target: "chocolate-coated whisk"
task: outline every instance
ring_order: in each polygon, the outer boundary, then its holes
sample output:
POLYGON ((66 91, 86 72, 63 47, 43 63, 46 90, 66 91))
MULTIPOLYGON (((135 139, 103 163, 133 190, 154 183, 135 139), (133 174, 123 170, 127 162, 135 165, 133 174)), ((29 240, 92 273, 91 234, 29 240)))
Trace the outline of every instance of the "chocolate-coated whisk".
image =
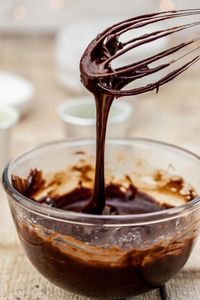
POLYGON ((200 15, 200 9, 194 9, 192 10, 184 10, 144 15, 123 21, 107 29, 97 36, 89 45, 81 58, 80 65, 81 78, 82 82, 88 90, 92 92, 95 98, 97 119, 96 122, 96 161, 95 170, 94 189, 91 199, 81 211, 92 214, 102 214, 106 206, 106 198, 104 172, 104 166, 106 126, 110 108, 114 99, 124 96, 141 94, 154 89, 158 90, 160 86, 170 81, 187 69, 200 59, 200 55, 195 55, 186 63, 184 62, 179 68, 174 64, 191 54, 199 48, 195 44, 200 38, 200 37, 189 40, 149 57, 122 67, 113 68, 113 63, 120 57, 124 55, 130 50, 138 48, 143 45, 149 44, 166 36, 200 25, 200 19, 194 22, 148 33, 130 39, 125 42, 119 41, 123 34, 129 31, 133 31, 138 28, 143 28, 148 25, 166 20, 175 19, 182 17, 200 15), (144 77, 161 71, 168 68, 170 67, 170 72, 168 69, 168 74, 164 76, 160 73, 160 79, 152 83, 143 86, 132 88, 125 87, 130 83, 144 77), (168 56, 175 54, 178 53, 178 58, 169 59, 168 56), (194 48, 188 52, 186 46, 192 45, 194 48), (159 62, 161 59, 165 59, 164 63, 159 62), (179 50, 185 50, 184 54, 179 50), (172 65, 174 70, 171 70, 172 65))
POLYGON ((129 19, 121 22, 107 29, 96 37, 89 45, 86 50, 81 59, 80 65, 81 75, 81 79, 86 88, 93 92, 96 90, 106 93, 115 97, 119 97, 139 94, 147 92, 154 89, 158 90, 160 86, 170 81, 183 72, 200 59, 200 55, 196 55, 186 63, 184 63, 180 66, 155 82, 148 84, 145 86, 127 89, 122 89, 128 84, 135 80, 158 72, 172 65, 197 50, 200 46, 196 47, 185 54, 180 55, 179 51, 200 40, 200 37, 194 38, 188 41, 186 41, 150 57, 122 67, 114 68, 111 65, 112 62, 129 51, 145 44, 150 43, 166 36, 200 25, 200 21, 198 21, 177 26, 162 30, 156 31, 136 37, 126 42, 120 42, 119 39, 121 35, 129 31, 162 21, 170 19, 176 19, 187 16, 200 15, 200 9, 193 9, 187 10, 165 12, 145 15, 129 19), (166 58, 175 53, 179 54, 179 57, 153 67, 149 66, 153 63, 158 62, 161 59, 166 58))

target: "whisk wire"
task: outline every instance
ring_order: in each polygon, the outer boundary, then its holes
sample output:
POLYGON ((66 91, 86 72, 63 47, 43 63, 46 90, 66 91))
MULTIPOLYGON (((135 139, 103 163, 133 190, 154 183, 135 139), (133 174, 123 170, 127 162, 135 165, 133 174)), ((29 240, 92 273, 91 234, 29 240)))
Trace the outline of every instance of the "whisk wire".
POLYGON ((100 42, 110 35, 121 35, 129 30, 134 29, 131 27, 130 29, 130 26, 134 26, 138 25, 138 27, 133 27, 136 28, 143 27, 147 25, 165 20, 177 18, 187 16, 196 15, 200 14, 200 9, 187 9, 189 10, 170 11, 162 12, 151 14, 141 16, 133 18, 128 19, 124 21, 122 21, 108 28, 99 35, 97 37, 98 42, 100 42))
POLYGON ((190 61, 174 71, 168 74, 162 78, 158 81, 147 85, 143 87, 140 87, 128 90, 120 90, 112 89, 108 88, 101 83, 98 83, 98 87, 99 87, 105 92, 109 92, 107 93, 111 94, 117 98, 124 96, 139 95, 147 92, 156 89, 156 92, 158 92, 160 86, 164 85, 166 83, 171 81, 186 70, 188 69, 194 64, 198 61, 200 60, 200 55, 190 61))
POLYGON ((82 57, 80 66, 81 70, 82 81, 87 88, 88 80, 93 80, 93 86, 96 86, 104 92, 117 97, 140 94, 155 89, 158 91, 159 87, 175 78, 190 67, 200 59, 200 55, 194 57, 188 62, 184 62, 183 65, 172 71, 156 82, 151 83, 141 87, 130 88, 125 90, 124 87, 133 81, 160 71, 191 55, 200 48, 200 45, 194 46, 200 40, 199 36, 188 41, 179 44, 158 53, 145 59, 121 67, 115 68, 112 67, 111 63, 119 57, 130 51, 143 45, 151 43, 169 35, 200 25, 200 20, 199 20, 181 25, 174 26, 170 28, 155 31, 135 37, 123 43, 119 39, 125 32, 154 23, 170 19, 174 19, 196 15, 200 16, 200 9, 188 9, 190 10, 170 11, 146 15, 133 18, 120 22, 102 32, 90 44, 82 57), (178 57, 152 67, 150 65, 159 61, 164 58, 176 53, 180 57, 178 57), (195 48, 182 54, 178 52, 191 45, 195 48))

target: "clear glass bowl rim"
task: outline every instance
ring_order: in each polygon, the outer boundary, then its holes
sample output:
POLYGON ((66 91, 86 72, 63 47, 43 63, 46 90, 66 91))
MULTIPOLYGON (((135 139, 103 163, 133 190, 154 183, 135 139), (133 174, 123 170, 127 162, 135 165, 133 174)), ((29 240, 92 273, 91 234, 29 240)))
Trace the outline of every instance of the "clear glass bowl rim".
MULTIPOLYGON (((157 212, 148 213, 144 214, 112 216, 106 215, 91 215, 89 214, 72 212, 44 206, 20 194, 12 185, 9 178, 10 170, 15 163, 25 156, 42 149, 57 145, 66 144, 66 146, 86 145, 91 144, 89 145, 95 144, 95 139, 84 139, 73 139, 63 140, 46 143, 39 146, 31 148, 20 155, 7 164, 3 172, 2 181, 4 188, 8 196, 17 204, 23 208, 42 217, 69 223, 78 223, 81 225, 94 225, 100 222, 106 226, 133 226, 135 225, 140 226, 158 223, 171 220, 193 212, 194 211, 200 208, 200 196, 199 196, 188 203, 177 207, 157 212)), ((167 148, 172 151, 177 151, 184 155, 194 159, 200 164, 200 157, 188 150, 186 150, 181 147, 167 143, 149 139, 141 138, 119 138, 115 139, 108 139, 105 144, 128 145, 135 143, 140 143, 146 145, 150 145, 167 148)))

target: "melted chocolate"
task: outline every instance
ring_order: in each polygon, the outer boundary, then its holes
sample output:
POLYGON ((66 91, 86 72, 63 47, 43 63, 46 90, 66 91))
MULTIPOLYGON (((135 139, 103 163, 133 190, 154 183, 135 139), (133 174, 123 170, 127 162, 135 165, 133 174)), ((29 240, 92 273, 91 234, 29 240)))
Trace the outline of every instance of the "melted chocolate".
MULTIPOLYGON (((124 250, 120 247, 115 246, 111 247, 103 247, 104 241, 102 247, 96 246, 92 246, 79 240, 86 234, 81 226, 70 226, 70 224, 64 224, 75 234, 81 237, 76 239, 65 235, 67 230, 65 225, 62 230, 60 227, 58 232, 63 231, 63 235, 50 232, 38 226, 34 227, 19 222, 17 227, 19 236, 27 255, 35 267, 48 279, 55 284, 74 293, 100 299, 123 299, 149 291, 161 286, 179 271, 183 267, 189 256, 195 241, 195 235, 191 238, 169 242, 163 241, 159 243, 143 249, 139 248, 124 250)), ((155 228, 150 226, 144 229, 147 240, 151 235, 155 228)), ((55 226, 49 222, 45 224, 45 228, 55 226)), ((95 229, 89 233, 92 237, 96 235, 95 229)), ((157 227, 157 233, 164 232, 162 228, 157 227)), ((174 221, 171 222, 171 230, 175 224, 174 221)), ((130 228, 123 234, 127 235, 130 228)), ((13 211, 14 219, 16 216, 15 211, 13 211)), ((168 225, 165 224, 169 230, 168 225)))
MULTIPOLYGON (((65 194, 59 195, 51 195, 51 192, 42 197, 37 197, 38 192, 43 192, 47 186, 51 186, 53 184, 58 187, 61 183, 57 179, 47 184, 43 174, 39 169, 32 170, 26 179, 22 179, 16 176, 12 176, 12 184, 21 194, 43 205, 58 208, 63 210, 79 212, 84 212, 86 204, 91 198, 93 192, 92 188, 83 186, 84 182, 90 182, 91 178, 87 174, 88 171, 92 171, 90 165, 86 165, 81 167, 77 166, 73 166, 70 170, 78 170, 80 178, 78 186, 65 194)), ((106 204, 103 209, 102 214, 107 215, 111 214, 114 215, 124 215, 146 213, 158 211, 174 207, 166 203, 160 203, 151 196, 135 187, 128 175, 126 179, 129 186, 125 187, 119 183, 110 183, 105 186, 105 194, 106 204)), ((165 186, 162 187, 163 193, 166 192, 169 185, 169 190, 174 187, 173 182, 168 182, 165 186)), ((182 184, 182 180, 181 183, 176 182, 177 188, 177 195, 179 195, 182 184)), ((194 194, 191 193, 189 201, 193 198, 194 194)), ((176 193, 174 193, 175 198, 176 193)))
MULTIPOLYGON (((196 238, 196 232, 194 227, 191 236, 187 237, 183 231, 177 229, 177 218, 169 221, 141 226, 134 226, 130 225, 123 227, 119 226, 110 229, 100 225, 89 226, 73 222, 58 222, 53 219, 38 217, 30 211, 26 217, 30 220, 36 220, 34 224, 30 224, 19 217, 14 205, 10 207, 17 226, 18 234, 28 256, 36 268, 48 279, 59 286, 75 293, 101 299, 119 299, 139 294, 156 288, 165 283, 183 267, 191 251, 196 238), (174 239, 174 232, 177 230, 176 236, 174 239)), ((32 170, 25 180, 12 174, 12 184, 20 193, 43 205, 69 211, 81 212, 92 195, 92 180, 94 169, 88 164, 82 162, 64 171, 57 173, 50 178, 45 176, 40 170, 32 170), (77 182, 80 182, 75 188, 63 194, 59 194, 56 189, 68 184, 66 178, 75 171, 78 175, 77 182)), ((103 211, 105 215, 116 215, 145 213, 167 209, 171 207, 165 203, 161 204, 148 194, 135 187, 131 179, 127 175, 125 184, 113 182, 107 183, 105 190, 106 204, 103 211)), ((195 192, 191 187, 186 185, 181 177, 166 178, 163 172, 155 172, 154 179, 158 185, 157 189, 162 193, 170 194, 174 197, 182 197, 185 202, 191 200, 196 196, 195 192)), ((184 217, 178 219, 179 228, 186 228, 187 222, 184 217)))

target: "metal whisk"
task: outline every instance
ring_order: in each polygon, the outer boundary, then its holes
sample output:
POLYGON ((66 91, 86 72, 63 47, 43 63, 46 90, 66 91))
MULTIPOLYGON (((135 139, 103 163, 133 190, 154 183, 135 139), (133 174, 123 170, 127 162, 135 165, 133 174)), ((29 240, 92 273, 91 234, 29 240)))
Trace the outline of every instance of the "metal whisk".
POLYGON ((114 68, 112 66, 113 61, 120 57, 129 51, 135 48, 160 39, 166 36, 200 25, 200 20, 195 22, 185 24, 145 34, 131 39, 125 42, 120 42, 119 39, 123 34, 129 31, 162 21, 170 19, 176 19, 187 16, 200 15, 200 9, 189 9, 191 10, 172 11, 145 15, 129 19, 121 22, 107 29, 100 34, 90 43, 82 57, 80 63, 81 79, 86 88, 93 92, 97 90, 115 97, 119 97, 140 94, 156 89, 158 91, 159 87, 172 80, 200 59, 199 55, 192 53, 197 50, 200 46, 196 46, 195 42, 200 41, 200 37, 195 38, 181 43, 157 54, 139 61, 122 67, 114 68), (193 58, 188 61, 172 71, 170 70, 167 75, 155 82, 150 83, 145 86, 127 89, 124 89, 125 86, 135 80, 158 72, 171 66, 189 55, 193 54, 193 58), (179 54, 179 57, 151 67, 152 63, 158 62, 163 59, 175 53, 179 54), (179 51, 194 43, 194 48, 181 55, 179 51))

